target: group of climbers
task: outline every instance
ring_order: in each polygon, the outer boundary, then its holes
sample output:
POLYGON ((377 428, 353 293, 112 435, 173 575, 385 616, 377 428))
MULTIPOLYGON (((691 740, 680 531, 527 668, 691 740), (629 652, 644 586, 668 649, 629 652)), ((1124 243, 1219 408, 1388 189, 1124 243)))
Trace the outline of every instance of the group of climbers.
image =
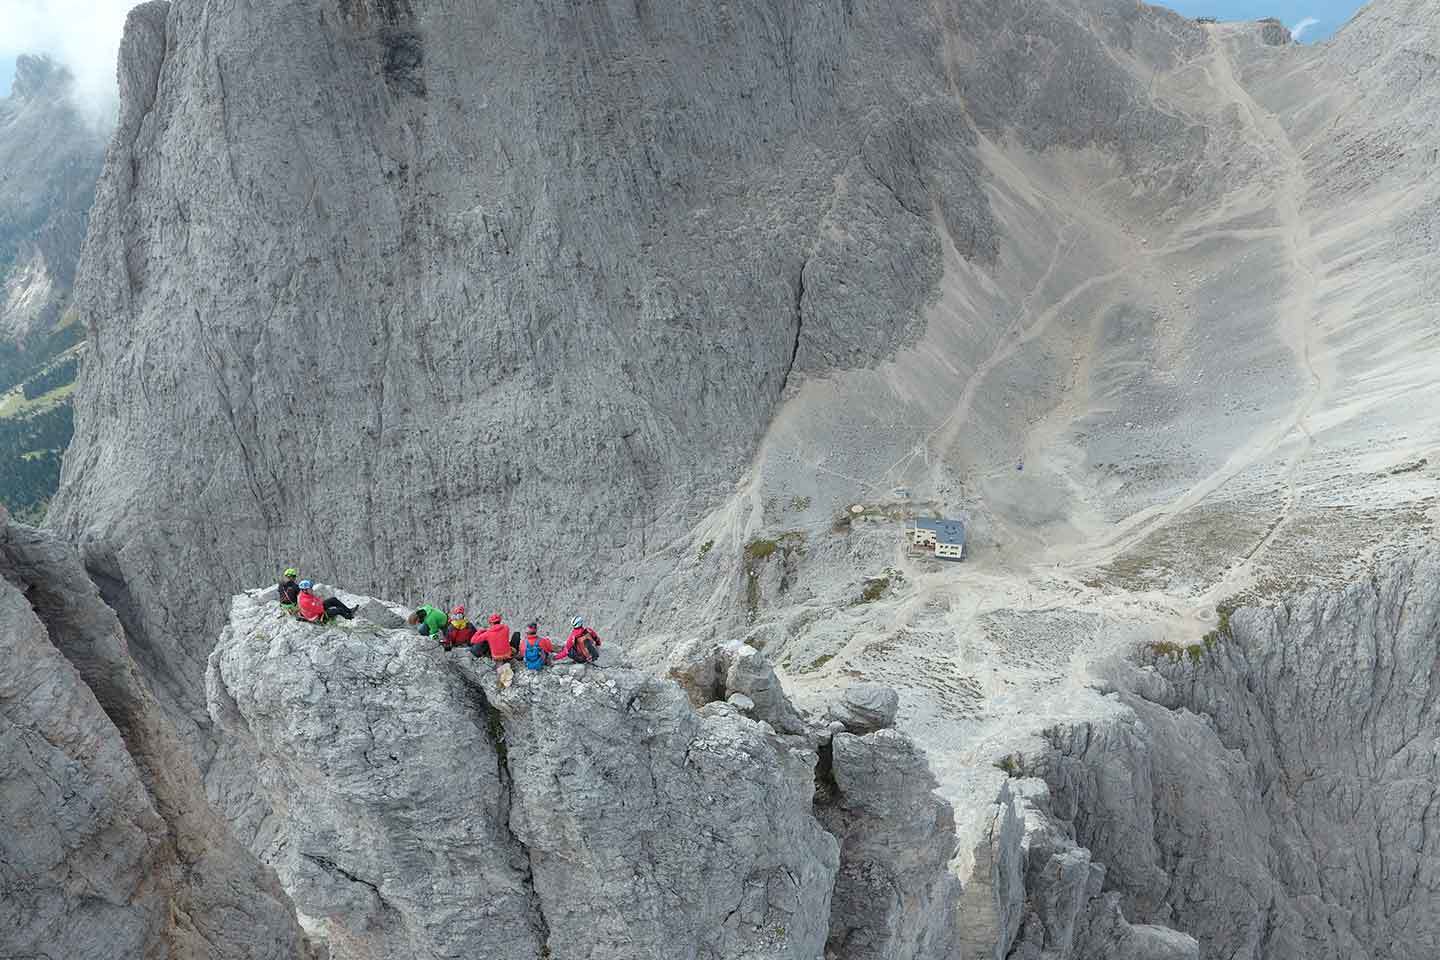
POLYGON ((539 635, 538 622, 531 621, 523 634, 509 629, 500 613, 489 614, 487 627, 481 630, 468 620, 464 605, 456 605, 447 617, 439 608, 426 604, 413 611, 407 621, 421 635, 437 638, 444 650, 468 649, 473 657, 487 657, 500 664, 520 659, 528 669, 539 670, 556 661, 591 663, 598 659, 602 639, 577 616, 573 618, 571 632, 564 646, 557 655, 551 637, 539 635))
POLYGON ((314 623, 323 623, 336 617, 353 620, 356 610, 347 606, 337 597, 321 598, 314 591, 314 584, 310 579, 297 580, 298 569, 291 567, 285 570, 278 584, 278 590, 281 607, 295 617, 314 623))
MULTIPOLYGON (((539 635, 538 622, 531 621, 523 634, 508 627, 499 612, 489 614, 487 627, 481 630, 468 620, 464 605, 455 605, 448 615, 440 608, 424 603, 410 614, 407 621, 420 635, 437 638, 444 650, 468 649, 474 658, 487 657, 501 665, 518 659, 530 670, 540 670, 554 662, 593 663, 598 659, 602 642, 597 633, 585 624, 583 617, 574 616, 570 633, 562 649, 556 654, 552 638, 539 635)), ((280 606, 294 617, 314 623, 324 623, 336 617, 353 619, 356 611, 334 596, 323 599, 314 592, 314 583, 310 579, 297 580, 298 569, 291 567, 284 570, 278 584, 280 606)))

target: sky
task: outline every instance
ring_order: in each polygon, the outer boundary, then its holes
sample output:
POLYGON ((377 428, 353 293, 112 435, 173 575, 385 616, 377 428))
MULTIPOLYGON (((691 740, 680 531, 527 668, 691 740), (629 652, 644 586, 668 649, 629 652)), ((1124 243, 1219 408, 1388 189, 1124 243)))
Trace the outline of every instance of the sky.
MULTIPOLYGON (((114 109, 114 61, 126 13, 136 0, 0 0, 0 97, 9 95, 16 54, 30 52, 47 52, 69 65, 76 76, 81 97, 98 115, 114 109)), ((1289 26, 1303 43, 1327 38, 1363 4, 1360 0, 1164 0, 1163 4, 1187 16, 1215 16, 1221 19, 1256 19, 1273 15, 1289 26)))
POLYGON ((98 118, 108 114, 113 117, 117 102, 115 74, 115 61, 126 14, 140 0, 0 0, 0 95, 8 95, 13 77, 15 56, 24 53, 47 53, 68 66, 76 79, 76 92, 82 104, 98 118))
POLYGON ((1213 16, 1223 20, 1253 20, 1265 17, 1274 17, 1282 21, 1301 42, 1315 42, 1327 38, 1349 19, 1364 3, 1359 0, 1155 0, 1160 5, 1168 7, 1188 16, 1213 16))

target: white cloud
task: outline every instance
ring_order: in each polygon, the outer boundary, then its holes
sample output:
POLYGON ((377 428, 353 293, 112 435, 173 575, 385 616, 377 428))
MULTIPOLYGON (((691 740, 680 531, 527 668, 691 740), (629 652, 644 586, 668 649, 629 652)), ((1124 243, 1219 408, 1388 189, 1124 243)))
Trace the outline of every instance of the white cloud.
POLYGON ((118 101, 115 73, 116 57, 127 12, 139 0, 0 0, 0 56, 44 53, 65 64, 75 77, 75 93, 82 106, 98 118, 112 122, 118 101))
POLYGON ((1291 28, 1292 37, 1296 42, 1300 42, 1304 33, 1311 28, 1319 24, 1319 20, 1313 17, 1306 17, 1301 20, 1291 28))

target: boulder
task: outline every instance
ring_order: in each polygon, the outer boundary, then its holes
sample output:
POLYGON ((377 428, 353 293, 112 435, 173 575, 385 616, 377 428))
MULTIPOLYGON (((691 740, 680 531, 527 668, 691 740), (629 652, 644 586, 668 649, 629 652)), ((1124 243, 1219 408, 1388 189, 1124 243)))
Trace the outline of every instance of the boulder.
POLYGON ((406 616, 397 609, 379 601, 368 598, 360 603, 356 612, 357 617, 385 629, 398 629, 404 627, 406 623, 406 616))
POLYGON ((830 707, 829 716, 843 724, 850 733, 862 734, 894 726, 899 700, 898 693, 892 688, 878 683, 861 683, 849 686, 844 692, 840 701, 830 707))
POLYGON ((753 702, 752 714, 756 719, 768 722, 779 732, 802 735, 808 728, 785 694, 781 683, 768 659, 759 651, 747 645, 741 645, 731 650, 725 681, 726 694, 742 693, 753 702))
POLYGON ((697 710, 711 702, 726 699, 728 695, 725 680, 731 658, 726 656, 726 647, 718 642, 693 639, 676 645, 668 657, 667 676, 677 684, 697 710))

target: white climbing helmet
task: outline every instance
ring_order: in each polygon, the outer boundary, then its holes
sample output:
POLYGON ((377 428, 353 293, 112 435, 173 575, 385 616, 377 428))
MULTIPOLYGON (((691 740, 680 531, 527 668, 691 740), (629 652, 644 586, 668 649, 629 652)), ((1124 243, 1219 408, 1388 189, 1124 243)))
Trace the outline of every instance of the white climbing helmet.
POLYGON ((582 627, 584 623, 583 617, 577 615, 573 618, 572 623, 572 627, 577 629, 582 627))

